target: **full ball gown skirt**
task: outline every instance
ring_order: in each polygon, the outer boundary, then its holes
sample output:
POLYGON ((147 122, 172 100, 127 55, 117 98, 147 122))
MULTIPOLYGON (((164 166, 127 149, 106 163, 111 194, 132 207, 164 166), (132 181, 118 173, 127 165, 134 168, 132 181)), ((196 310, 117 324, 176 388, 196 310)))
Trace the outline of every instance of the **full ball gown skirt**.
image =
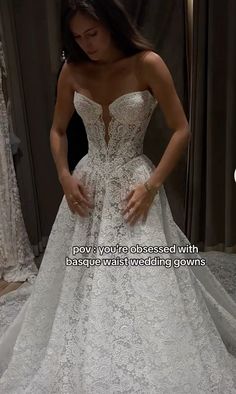
POLYGON ((0 392, 6 394, 26 393, 35 394, 116 394, 120 393, 171 394, 199 394, 203 393, 236 394, 236 371, 235 358, 227 348, 236 349, 236 304, 206 266, 182 266, 178 268, 171 266, 119 264, 105 265, 105 258, 116 260, 153 257, 166 259, 183 258, 202 259, 199 254, 140 252, 131 251, 132 246, 156 246, 189 245, 189 241, 173 220, 163 185, 159 190, 150 208, 145 223, 140 219, 133 226, 126 222, 121 211, 123 199, 134 184, 146 181, 156 166, 142 153, 144 135, 157 102, 148 90, 124 94, 109 105, 111 117, 108 146, 105 140, 105 126, 102 106, 75 91, 74 105, 85 124, 90 150, 78 163, 72 175, 85 185, 89 198, 96 204, 87 218, 71 213, 64 195, 54 223, 40 268, 30 296, 13 322, 1 338, 0 349, 0 363, 1 367, 0 392), (127 246, 128 251, 107 250, 104 255, 98 247, 127 246), (81 245, 88 248, 79 251, 81 245), (79 263, 83 259, 84 264, 79 263))

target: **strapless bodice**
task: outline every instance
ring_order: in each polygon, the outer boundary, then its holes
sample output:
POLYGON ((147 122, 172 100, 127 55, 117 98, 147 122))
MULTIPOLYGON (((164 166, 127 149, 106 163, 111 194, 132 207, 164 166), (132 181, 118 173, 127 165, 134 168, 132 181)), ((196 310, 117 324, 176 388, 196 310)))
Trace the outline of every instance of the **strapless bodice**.
POLYGON ((108 145, 105 138, 106 128, 103 116, 103 106, 91 99, 77 92, 74 95, 74 105, 77 112, 82 119, 85 127, 88 141, 88 158, 92 161, 94 165, 107 165, 109 166, 118 164, 120 165, 143 153, 143 142, 146 130, 157 101, 147 89, 142 91, 132 92, 123 95, 114 100, 108 107, 111 120, 108 127, 109 140, 108 145))

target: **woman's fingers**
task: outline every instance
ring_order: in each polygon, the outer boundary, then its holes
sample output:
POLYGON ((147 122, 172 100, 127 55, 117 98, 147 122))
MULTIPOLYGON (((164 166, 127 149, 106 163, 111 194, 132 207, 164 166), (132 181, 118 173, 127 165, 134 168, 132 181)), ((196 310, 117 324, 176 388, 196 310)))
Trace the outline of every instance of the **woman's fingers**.
POLYGON ((146 221, 148 213, 148 208, 144 213, 142 220, 143 225, 146 221))
POLYGON ((72 204, 70 199, 68 198, 67 197, 67 201, 69 208, 73 214, 76 212, 73 204, 72 204))
POLYGON ((74 213, 78 212, 77 213, 82 216, 86 216, 88 213, 88 209, 86 203, 85 205, 83 201, 81 201, 79 196, 77 192, 75 195, 70 194, 68 199, 67 200, 69 207, 73 214, 74 213))
POLYGON ((133 189, 131 190, 130 190, 126 196, 125 195, 124 201, 126 201, 133 195, 134 191, 134 189, 133 189))
POLYGON ((89 209, 88 205, 84 202, 84 200, 81 201, 81 199, 78 204, 75 205, 75 208, 80 215, 81 213, 81 216, 85 216, 89 213, 89 209))
POLYGON ((83 216, 87 216, 88 212, 88 211, 87 207, 83 204, 79 203, 81 204, 74 206, 77 208, 75 208, 78 213, 82 216, 85 217, 83 216))
POLYGON ((143 208, 142 206, 138 206, 134 207, 132 210, 129 210, 129 213, 125 220, 127 222, 132 225, 142 216, 143 216, 142 220, 143 224, 146 221, 149 209, 149 207, 147 204, 145 208, 143 208))
POLYGON ((87 196, 87 193, 85 188, 84 185, 80 184, 78 184, 79 188, 79 192, 78 196, 79 200, 83 202, 86 205, 91 208, 95 207, 93 206, 95 205, 91 202, 89 200, 87 196))
POLYGON ((129 211, 130 211, 131 208, 135 205, 135 201, 131 200, 130 201, 127 205, 123 210, 123 214, 125 214, 129 211))
POLYGON ((131 224, 132 224, 136 221, 137 217, 140 213, 138 208, 136 207, 137 208, 133 207, 135 208, 129 210, 129 213, 125 220, 127 222, 131 224))

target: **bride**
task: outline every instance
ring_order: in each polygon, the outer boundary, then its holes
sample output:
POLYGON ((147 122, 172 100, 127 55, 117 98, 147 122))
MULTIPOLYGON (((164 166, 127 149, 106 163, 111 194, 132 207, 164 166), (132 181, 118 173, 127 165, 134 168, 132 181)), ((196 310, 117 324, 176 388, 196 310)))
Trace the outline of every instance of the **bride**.
POLYGON ((236 305, 207 267, 204 259, 189 245, 189 241, 173 220, 163 184, 186 148, 190 137, 189 126, 170 74, 163 60, 135 28, 118 0, 80 0, 69 6, 65 21, 64 35, 67 57, 58 81, 57 98, 50 138, 52 153, 64 195, 53 226, 39 272, 30 296, 0 341, 1 392, 5 394, 15 393, 52 394, 156 393, 165 394, 236 393, 236 369, 235 358, 229 351, 230 346, 236 348, 236 305), (173 135, 157 168, 143 153, 143 141, 152 113, 159 104, 173 135), (78 163, 72 175, 68 169, 66 129, 75 107, 85 126, 90 150, 78 163))

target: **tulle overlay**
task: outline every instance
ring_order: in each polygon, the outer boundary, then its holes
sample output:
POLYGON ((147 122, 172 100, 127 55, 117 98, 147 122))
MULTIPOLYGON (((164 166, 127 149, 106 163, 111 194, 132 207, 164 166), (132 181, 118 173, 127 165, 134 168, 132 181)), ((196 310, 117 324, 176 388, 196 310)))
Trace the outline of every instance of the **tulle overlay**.
POLYGON ((200 394, 213 393, 236 394, 236 385, 234 378, 236 371, 235 359, 236 343, 236 304, 206 266, 193 267, 183 266, 178 268, 162 266, 141 265, 142 258, 179 259, 202 259, 198 253, 181 253, 131 252, 133 246, 172 246, 189 245, 190 243, 173 219, 163 185, 155 197, 144 223, 140 218, 134 226, 126 222, 121 211, 123 199, 134 185, 146 180, 155 167, 151 161, 142 152, 143 138, 156 102, 147 90, 122 96, 109 105, 112 116, 108 148, 104 138, 104 123, 102 117, 102 107, 97 103, 78 94, 75 98, 75 106, 85 123, 89 144, 89 152, 76 166, 73 175, 82 182, 95 206, 86 218, 70 212, 64 195, 54 223, 36 281, 29 297, 13 322, 3 333, 0 344, 1 391, 5 393, 27 393, 102 394, 121 393, 200 394), (119 252, 108 250, 102 255, 99 247, 126 246, 128 250, 119 252), (122 258, 130 263, 125 265, 113 264, 122 258), (134 258, 141 264, 134 266, 129 262, 134 258), (105 263, 106 258, 114 263, 110 266, 105 263), (83 259, 84 264, 79 265, 79 259, 83 259), (79 250, 81 246, 88 249, 79 250))

